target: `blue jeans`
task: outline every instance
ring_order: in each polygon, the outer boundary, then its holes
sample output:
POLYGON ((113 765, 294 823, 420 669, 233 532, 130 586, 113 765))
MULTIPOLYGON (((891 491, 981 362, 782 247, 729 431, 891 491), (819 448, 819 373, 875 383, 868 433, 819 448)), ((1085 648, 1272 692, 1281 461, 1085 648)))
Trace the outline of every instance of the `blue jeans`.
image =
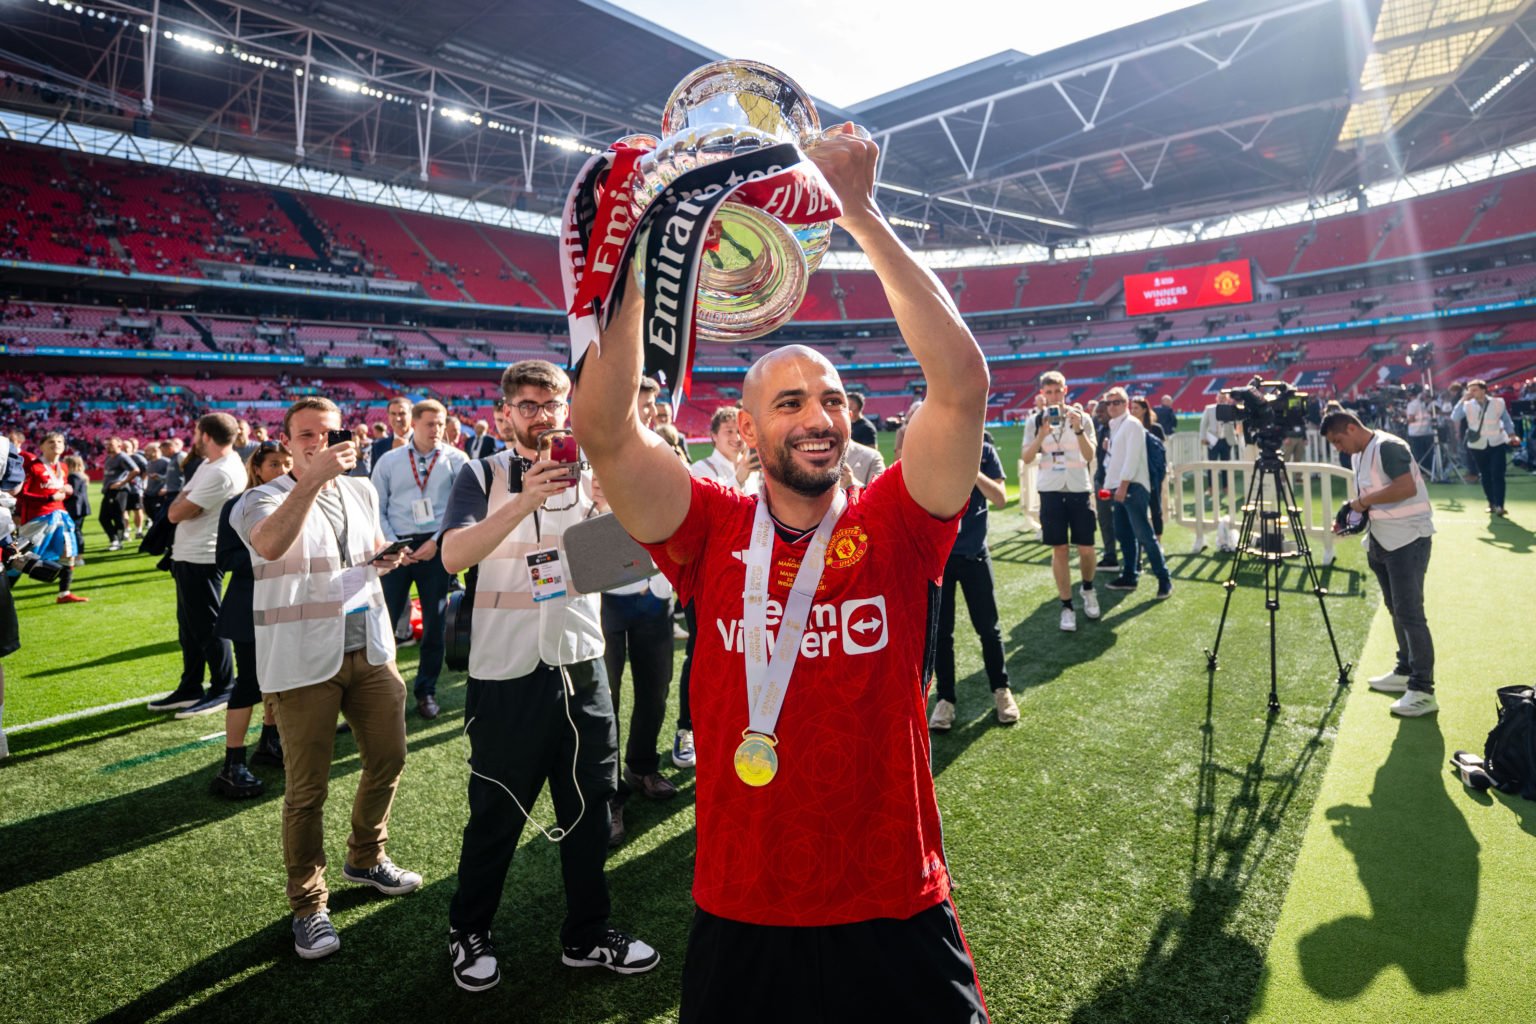
POLYGON ((419 661, 413 694, 418 701, 427 696, 433 696, 443 663, 445 648, 444 615, 451 577, 444 569, 440 552, 429 561, 400 566, 380 579, 391 624, 398 622, 408 603, 411 585, 415 584, 422 609, 423 632, 420 646, 419 661))
POLYGON ((1140 484, 1133 483, 1128 486, 1124 501, 1115 501, 1114 516, 1116 536, 1121 550, 1121 577, 1134 583, 1139 575, 1141 554, 1146 555, 1151 572, 1161 585, 1167 584, 1170 579, 1159 543, 1155 535, 1149 513, 1150 503, 1150 492, 1140 484))

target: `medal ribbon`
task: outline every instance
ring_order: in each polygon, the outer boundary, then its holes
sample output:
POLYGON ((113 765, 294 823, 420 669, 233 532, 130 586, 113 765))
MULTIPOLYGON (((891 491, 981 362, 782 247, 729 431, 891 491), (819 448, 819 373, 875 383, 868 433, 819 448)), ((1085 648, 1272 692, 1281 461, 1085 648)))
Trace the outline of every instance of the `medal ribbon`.
POLYGON ((759 496, 747 555, 744 595, 744 627, 750 732, 772 737, 785 698, 815 594, 825 567, 825 554, 832 532, 847 503, 843 490, 838 488, 832 503, 808 545, 783 612, 771 657, 767 650, 767 607, 769 577, 772 567, 774 528, 765 500, 759 496))

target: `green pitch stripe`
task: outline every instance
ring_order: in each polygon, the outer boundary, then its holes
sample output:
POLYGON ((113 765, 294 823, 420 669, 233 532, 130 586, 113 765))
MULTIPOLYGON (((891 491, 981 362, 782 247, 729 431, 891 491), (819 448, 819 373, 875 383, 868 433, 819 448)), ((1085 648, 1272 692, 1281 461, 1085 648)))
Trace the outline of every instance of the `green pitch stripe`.
POLYGON ((1276 928, 1251 1023, 1412 1021, 1416 1024, 1463 1024, 1468 1020, 1528 1020, 1536 999, 1536 974, 1529 970, 1530 950, 1536 947, 1536 902, 1525 897, 1536 805, 1515 797, 1474 795, 1449 771, 1447 760, 1458 748, 1480 752, 1494 720, 1494 689, 1531 680, 1530 661, 1522 652, 1529 639, 1530 553, 1536 537, 1536 497, 1528 479, 1510 481, 1511 520, 1490 525, 1476 487, 1437 487, 1432 490, 1438 526, 1427 583, 1426 613, 1436 645, 1438 715, 1399 721, 1386 710, 1394 696, 1370 691, 1363 680, 1391 669, 1396 645, 1385 610, 1374 619, 1354 688, 1340 720, 1339 737, 1316 803, 1276 928))
MULTIPOLYGON (((225 733, 221 731, 191 741, 157 751, 146 753, 104 766, 99 771, 104 774, 112 774, 158 761, 174 757, 198 749, 225 738, 225 733)), ((259 725, 252 725, 247 734, 259 732, 259 725)))

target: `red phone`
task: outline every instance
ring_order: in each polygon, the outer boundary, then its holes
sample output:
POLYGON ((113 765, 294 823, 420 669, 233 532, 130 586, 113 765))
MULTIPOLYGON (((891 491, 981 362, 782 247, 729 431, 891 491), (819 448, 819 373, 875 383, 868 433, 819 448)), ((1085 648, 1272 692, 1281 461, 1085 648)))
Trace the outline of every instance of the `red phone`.
POLYGON ((571 464, 572 468, 567 487, 574 486, 579 478, 579 464, 580 460, 579 447, 570 429, 558 429, 544 432, 538 437, 542 448, 547 441, 549 452, 549 457, 552 461, 571 464))

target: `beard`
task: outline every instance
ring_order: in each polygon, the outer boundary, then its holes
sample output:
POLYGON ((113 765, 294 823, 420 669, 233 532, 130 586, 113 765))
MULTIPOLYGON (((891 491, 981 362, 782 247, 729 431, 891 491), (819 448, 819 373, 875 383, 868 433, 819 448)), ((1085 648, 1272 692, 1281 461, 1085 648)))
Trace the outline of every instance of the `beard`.
POLYGON ((795 460, 791 443, 787 440, 765 455, 762 461, 762 471, 777 483, 805 497, 820 497, 839 483, 847 455, 847 441, 828 431, 821 434, 809 434, 795 439, 799 441, 815 439, 830 439, 836 447, 838 457, 835 462, 824 470, 803 469, 795 460))

